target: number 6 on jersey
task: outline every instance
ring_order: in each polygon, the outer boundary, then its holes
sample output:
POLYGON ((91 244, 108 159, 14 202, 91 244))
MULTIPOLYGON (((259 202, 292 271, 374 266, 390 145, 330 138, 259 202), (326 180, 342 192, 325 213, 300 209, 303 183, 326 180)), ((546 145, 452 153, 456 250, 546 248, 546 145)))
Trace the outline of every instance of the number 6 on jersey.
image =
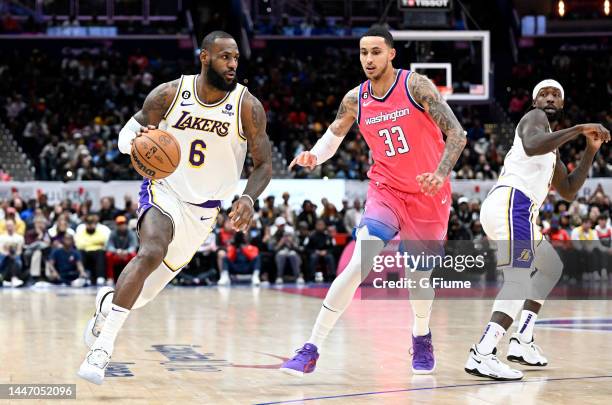
POLYGON ((200 139, 197 139, 192 142, 190 147, 189 160, 190 165, 195 168, 200 168, 204 164, 205 160, 205 155, 203 151, 206 150, 206 145, 204 141, 200 139))
POLYGON ((405 136, 401 127, 399 126, 391 127, 391 132, 387 129, 383 129, 379 130, 379 136, 386 136, 385 143, 388 147, 388 151, 385 151, 386 155, 390 157, 400 154, 407 153, 410 149, 405 136), (398 134, 397 138, 399 142, 403 145, 396 150, 391 137, 391 133, 398 134))

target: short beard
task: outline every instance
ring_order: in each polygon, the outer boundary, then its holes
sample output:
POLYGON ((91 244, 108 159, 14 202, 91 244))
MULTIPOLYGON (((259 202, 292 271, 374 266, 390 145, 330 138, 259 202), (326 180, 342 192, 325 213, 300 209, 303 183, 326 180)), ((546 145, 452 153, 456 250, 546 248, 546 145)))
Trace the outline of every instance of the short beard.
POLYGON ((237 85, 237 81, 236 76, 229 84, 224 78, 224 77, 214 70, 214 69, 210 64, 207 68, 206 75, 207 82, 214 87, 222 91, 233 91, 237 85))
POLYGON ((550 113, 545 110, 542 108, 541 110, 546 114, 549 121, 549 122, 560 121, 563 116, 563 109, 556 109, 554 113, 550 113))

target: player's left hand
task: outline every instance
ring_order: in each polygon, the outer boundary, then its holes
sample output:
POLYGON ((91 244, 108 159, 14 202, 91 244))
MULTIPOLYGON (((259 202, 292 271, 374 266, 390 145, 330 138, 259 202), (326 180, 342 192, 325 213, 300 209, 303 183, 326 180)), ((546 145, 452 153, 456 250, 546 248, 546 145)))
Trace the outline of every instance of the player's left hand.
POLYGON ((419 185, 422 192, 427 195, 432 196, 437 194, 444 183, 445 179, 441 176, 435 173, 422 173, 424 174, 417 175, 416 179, 419 185))
POLYGON ((599 150, 603 143, 604 143, 604 139, 602 138, 597 138, 588 136, 587 138, 586 136, 587 142, 587 148, 591 149, 591 150, 595 151, 599 150))
POLYGON ((228 216, 232 223, 233 229, 237 231, 247 231, 251 223, 254 213, 254 208, 251 202, 248 198, 243 196, 236 200, 232 206, 231 211, 228 216))

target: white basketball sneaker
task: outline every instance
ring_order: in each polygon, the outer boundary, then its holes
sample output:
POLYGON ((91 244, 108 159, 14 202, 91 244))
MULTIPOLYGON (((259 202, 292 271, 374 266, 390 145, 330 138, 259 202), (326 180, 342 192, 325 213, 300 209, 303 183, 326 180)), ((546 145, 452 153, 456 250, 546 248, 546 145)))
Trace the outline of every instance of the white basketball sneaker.
POLYGON ((469 374, 481 377, 485 377, 497 380, 519 380, 523 378, 523 374, 521 371, 513 369, 506 364, 501 362, 496 355, 497 349, 494 349, 492 353, 487 355, 484 355, 478 352, 475 345, 473 345, 470 350, 470 354, 464 369, 469 374))
POLYGON ((230 279, 228 271, 224 271, 226 270, 222 271, 219 279, 217 283, 218 286, 229 286, 231 283, 231 279, 230 279))
POLYGON ((84 341, 88 348, 91 348, 101 331, 105 321, 106 317, 102 312, 102 305, 104 301, 110 294, 114 293, 114 289, 110 287, 101 287, 96 294, 95 307, 95 312, 92 318, 88 322, 83 334, 84 341))
POLYGON ((89 351, 85 359, 81 365, 78 372, 78 376, 94 384, 101 385, 105 375, 105 370, 110 362, 111 356, 105 349, 97 348, 89 351))
POLYGON ((258 286, 262 283, 261 282, 259 275, 260 271, 259 270, 255 270, 252 275, 252 277, 251 282, 252 286, 258 286))
POLYGON ((519 333, 515 333, 510 337, 509 346, 507 357, 508 361, 519 363, 523 365, 545 367, 548 363, 547 359, 543 356, 541 348, 534 344, 533 338, 531 342, 526 342, 522 341, 519 333))

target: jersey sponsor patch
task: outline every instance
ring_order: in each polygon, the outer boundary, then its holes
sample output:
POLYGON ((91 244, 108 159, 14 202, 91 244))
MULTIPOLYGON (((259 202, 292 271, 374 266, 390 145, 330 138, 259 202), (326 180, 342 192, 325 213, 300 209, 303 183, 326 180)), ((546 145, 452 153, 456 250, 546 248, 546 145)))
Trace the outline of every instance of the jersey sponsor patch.
POLYGON ((226 104, 224 108, 221 112, 221 113, 229 116, 230 117, 234 115, 235 113, 236 112, 232 111, 233 108, 232 104, 226 104))

